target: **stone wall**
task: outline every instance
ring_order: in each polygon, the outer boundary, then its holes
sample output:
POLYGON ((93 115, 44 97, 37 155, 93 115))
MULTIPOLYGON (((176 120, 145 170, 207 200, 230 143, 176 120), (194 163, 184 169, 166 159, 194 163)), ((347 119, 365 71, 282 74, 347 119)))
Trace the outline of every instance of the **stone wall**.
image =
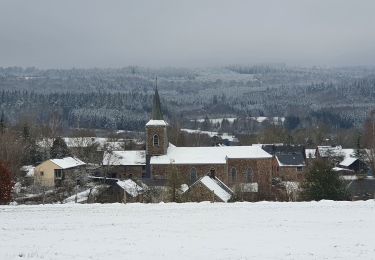
POLYGON ((259 197, 267 196, 271 193, 272 170, 272 159, 227 159, 228 168, 228 172, 227 179, 223 182, 234 190, 236 189, 235 186, 241 183, 254 182, 258 182, 258 192, 261 196, 259 197), (235 168, 237 173, 237 178, 233 180, 232 177, 232 169, 235 168), (249 181, 247 178, 247 171, 250 169, 252 172, 252 177, 249 181))
POLYGON ((225 183, 224 179, 226 179, 227 173, 227 168, 225 164, 196 164, 172 165, 168 164, 166 165, 151 165, 152 178, 157 179, 167 179, 168 173, 172 172, 172 168, 175 168, 182 175, 186 176, 186 180, 187 184, 192 184, 190 180, 190 175, 192 168, 195 168, 197 173, 197 179, 206 175, 209 174, 211 169, 214 168, 215 170, 215 175, 225 183))
POLYGON ((167 129, 167 127, 163 126, 149 126, 147 127, 146 128, 146 154, 151 156, 156 155, 162 155, 166 154, 168 146, 167 129), (154 147, 153 143, 153 139, 154 135, 158 135, 159 139, 159 145, 154 147))

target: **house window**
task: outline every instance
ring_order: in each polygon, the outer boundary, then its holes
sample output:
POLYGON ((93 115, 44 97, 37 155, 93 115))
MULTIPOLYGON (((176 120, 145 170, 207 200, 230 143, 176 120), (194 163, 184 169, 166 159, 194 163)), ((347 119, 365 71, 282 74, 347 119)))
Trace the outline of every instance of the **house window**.
POLYGON ((191 170, 190 175, 190 182, 193 183, 197 180, 197 172, 196 168, 193 167, 191 170))
POLYGON ((42 170, 40 173, 40 176, 44 176, 44 172, 42 170))
POLYGON ((159 146, 159 136, 158 135, 154 135, 153 138, 153 146, 159 146))
POLYGON ((253 173, 252 169, 247 169, 246 172, 246 182, 251 183, 253 182, 253 173))
POLYGON ((55 179, 62 179, 63 174, 62 173, 62 169, 55 169, 54 171, 55 179))
POLYGON ((231 178, 232 182, 235 182, 237 178, 237 172, 235 167, 234 166, 231 170, 231 178))
POLYGON ((303 168, 304 167, 296 167, 297 172, 302 172, 303 168))

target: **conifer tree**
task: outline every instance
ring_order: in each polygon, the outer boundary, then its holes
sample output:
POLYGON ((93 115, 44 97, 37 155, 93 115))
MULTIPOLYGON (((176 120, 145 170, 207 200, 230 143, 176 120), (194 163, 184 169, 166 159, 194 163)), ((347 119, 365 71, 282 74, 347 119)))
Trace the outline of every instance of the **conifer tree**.
POLYGON ((332 170, 332 163, 326 160, 319 159, 313 162, 311 167, 306 174, 305 180, 302 186, 302 197, 306 200, 316 200, 316 201, 325 199, 328 200, 344 200, 348 198, 346 190, 345 184, 340 178, 339 174, 332 170))
POLYGON ((54 141, 52 146, 50 154, 52 158, 63 158, 71 155, 71 154, 65 142, 61 137, 57 137, 54 141))

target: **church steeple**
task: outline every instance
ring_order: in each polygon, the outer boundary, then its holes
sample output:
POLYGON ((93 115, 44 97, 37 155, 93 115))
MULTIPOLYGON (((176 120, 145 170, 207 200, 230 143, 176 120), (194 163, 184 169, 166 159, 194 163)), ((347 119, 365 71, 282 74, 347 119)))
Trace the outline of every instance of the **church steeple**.
MULTIPOLYGON (((163 155, 167 153, 168 146, 169 142, 168 143, 167 129, 168 123, 164 121, 162 112, 161 111, 161 104, 159 95, 157 87, 156 83, 155 92, 153 100, 152 114, 151 119, 146 125, 146 156, 152 156, 163 155)), ((157 78, 155 82, 157 83, 157 78)))
POLYGON ((157 77, 156 80, 155 93, 153 99, 152 115, 151 119, 154 120, 163 120, 163 115, 161 111, 161 107, 160 98, 158 93, 157 84, 157 77))

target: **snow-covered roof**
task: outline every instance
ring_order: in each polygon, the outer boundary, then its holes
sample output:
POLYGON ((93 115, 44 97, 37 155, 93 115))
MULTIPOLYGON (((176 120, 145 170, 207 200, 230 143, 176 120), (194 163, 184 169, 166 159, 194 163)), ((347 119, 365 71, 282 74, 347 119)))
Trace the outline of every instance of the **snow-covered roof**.
POLYGON ((205 176, 198 180, 198 181, 208 188, 209 190, 213 191, 215 195, 221 199, 222 201, 227 202, 231 197, 233 193, 233 191, 218 179, 216 178, 214 179, 208 176, 205 176), (223 186, 224 184, 224 188, 223 186))
POLYGON ((123 181, 120 180, 116 182, 117 185, 123 189, 124 189, 124 191, 133 197, 139 196, 138 195, 143 193, 144 189, 132 180, 130 179, 128 179, 123 181))
POLYGON ((317 148, 320 156, 323 157, 327 157, 331 156, 334 157, 338 157, 345 156, 344 152, 343 151, 342 146, 318 146, 317 148))
POLYGON ((23 166, 19 169, 22 171, 26 173, 26 177, 32 177, 34 176, 34 172, 35 168, 33 165, 26 165, 24 166, 23 166))
POLYGON ((156 156, 151 156, 151 164, 219 164, 226 164, 226 159, 254 159, 271 158, 273 157, 258 146, 230 146, 208 147, 181 147, 169 146, 166 155, 156 156))
POLYGON ((347 157, 342 161, 341 161, 339 165, 342 166, 348 167, 349 166, 354 163, 357 159, 358 158, 352 157, 347 157))
POLYGON ((316 157, 316 149, 305 149, 305 154, 307 159, 315 159, 316 157))
POLYGON ((126 165, 130 166, 139 165, 145 165, 146 163, 146 158, 145 151, 143 150, 135 150, 131 151, 114 151, 110 153, 106 152, 103 156, 103 165, 126 165))
POLYGON ((85 163, 77 158, 69 157, 64 157, 66 158, 58 159, 50 159, 50 161, 51 161, 58 166, 63 169, 66 169, 80 166, 85 165, 85 163))
POLYGON ((336 167, 338 166, 332 168, 332 170, 336 172, 342 171, 347 172, 355 172, 352 170, 340 167, 336 167))
POLYGON ((147 124, 146 122, 146 126, 168 126, 168 123, 166 121, 162 120, 150 120, 147 124))
POLYGON ((302 155, 303 154, 278 154, 275 156, 279 166, 284 167, 302 167, 306 166, 305 161, 302 155))

